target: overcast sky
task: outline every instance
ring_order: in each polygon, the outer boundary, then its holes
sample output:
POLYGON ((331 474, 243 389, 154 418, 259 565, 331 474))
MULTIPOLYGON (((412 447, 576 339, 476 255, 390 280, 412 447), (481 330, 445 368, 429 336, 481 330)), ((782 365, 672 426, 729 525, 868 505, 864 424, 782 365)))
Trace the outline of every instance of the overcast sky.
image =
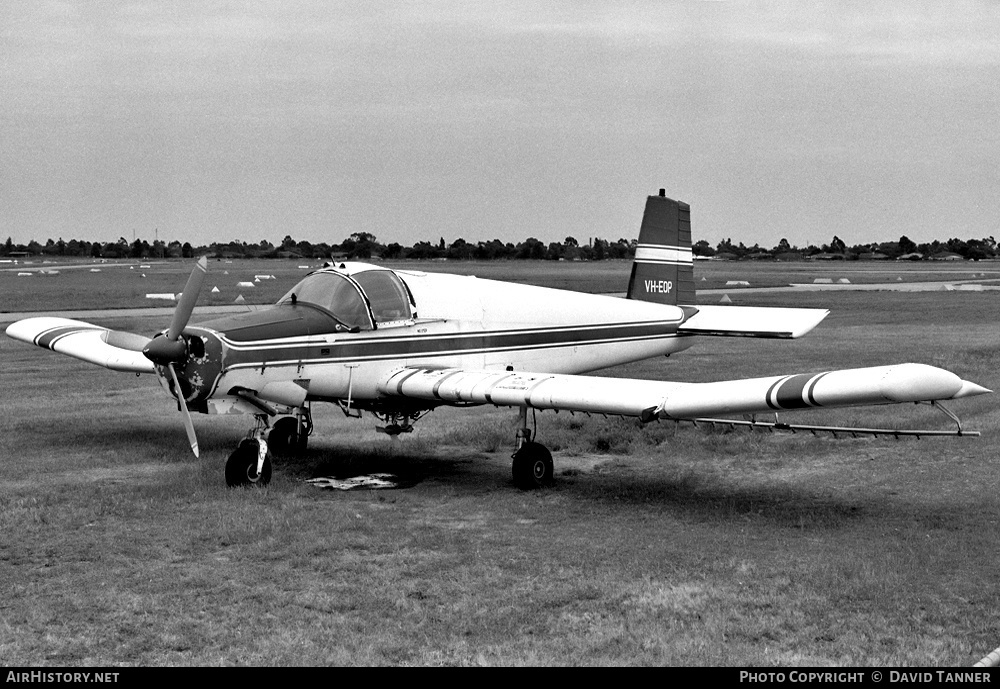
POLYGON ((408 246, 422 240, 506 241, 636 237, 645 197, 660 189, 692 206, 693 238, 775 246, 782 237, 799 246, 827 243, 835 234, 847 242, 999 237, 1000 147, 1000 5, 996 0, 976 2, 488 2, 128 2, 13 0, 0 4, 0 238, 117 240, 118 236, 192 241, 280 241, 284 236, 333 243, 361 230, 408 246))

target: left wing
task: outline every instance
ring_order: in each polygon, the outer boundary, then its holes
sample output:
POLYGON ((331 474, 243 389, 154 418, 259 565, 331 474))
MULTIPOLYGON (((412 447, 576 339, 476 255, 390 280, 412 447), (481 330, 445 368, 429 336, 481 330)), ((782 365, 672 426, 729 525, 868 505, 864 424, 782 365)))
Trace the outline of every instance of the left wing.
POLYGON ((519 372, 502 372, 449 369, 440 370, 404 368, 394 370, 379 383, 379 390, 383 395, 449 403, 474 403, 630 416, 646 421, 657 419, 691 419, 709 415, 757 413, 820 407, 836 407, 950 400, 992 392, 948 371, 924 364, 908 363, 886 366, 707 383, 689 383, 519 372))
POLYGON ((36 317, 18 321, 7 327, 6 334, 10 337, 116 371, 143 373, 155 373, 155 365, 141 353, 143 348, 151 339, 141 335, 110 329, 76 320, 56 317, 36 317))

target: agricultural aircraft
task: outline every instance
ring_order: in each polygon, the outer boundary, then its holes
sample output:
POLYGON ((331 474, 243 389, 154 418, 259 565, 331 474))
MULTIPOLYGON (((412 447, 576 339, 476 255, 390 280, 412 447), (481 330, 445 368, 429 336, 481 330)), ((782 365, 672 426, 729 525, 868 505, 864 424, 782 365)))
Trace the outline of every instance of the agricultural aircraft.
MULTIPOLYGON (((555 410, 635 417, 642 421, 685 420, 822 407, 942 402, 991 392, 946 370, 916 363, 728 381, 693 383, 597 377, 580 374, 621 364, 681 352, 703 337, 800 338, 829 314, 823 309, 695 305, 689 205, 667 198, 662 190, 647 200, 626 298, 587 294, 453 275, 343 262, 311 272, 271 307, 189 325, 207 269, 206 258, 199 260, 180 296, 169 327, 152 338, 59 317, 36 317, 17 321, 6 328, 8 336, 114 370, 155 375, 178 404, 193 452, 199 454, 191 413, 254 415, 257 423, 228 459, 225 473, 228 486, 268 484, 271 474, 271 456, 302 452, 313 429, 312 404, 331 402, 353 417, 369 411, 384 424, 380 430, 392 435, 409 432, 417 419, 439 406, 492 405, 520 410, 511 469, 515 485, 528 489, 552 482, 553 457, 528 426, 528 410, 555 410)), ((914 434, 976 435, 962 429, 956 416, 942 408, 958 425, 957 431, 910 431, 914 434)), ((838 428, 743 421, 730 422, 812 430, 838 428)), ((876 429, 842 429, 870 433, 876 429)))

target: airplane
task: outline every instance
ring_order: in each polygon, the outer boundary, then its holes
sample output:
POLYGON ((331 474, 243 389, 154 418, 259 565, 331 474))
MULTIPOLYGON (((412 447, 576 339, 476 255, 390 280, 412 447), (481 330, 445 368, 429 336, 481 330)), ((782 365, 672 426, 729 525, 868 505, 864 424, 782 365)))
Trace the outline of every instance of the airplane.
MULTIPOLYGON (((392 269, 362 262, 338 262, 309 273, 271 307, 189 324, 207 269, 207 258, 200 258, 179 298, 169 326, 151 338, 61 317, 34 317, 15 322, 5 330, 10 337, 114 370, 154 375, 178 404, 193 454, 200 454, 191 413, 254 415, 256 424, 227 460, 224 474, 228 486, 266 486, 272 477, 272 457, 302 453, 313 430, 312 405, 318 401, 336 404, 350 417, 368 411, 386 425, 379 429, 392 436, 410 432, 417 420, 437 407, 487 405, 519 409, 511 468, 514 485, 527 490, 552 484, 554 468, 551 454, 528 425, 528 410, 551 410, 634 417, 640 420, 700 420, 788 429, 839 430, 829 427, 710 418, 813 408, 930 402, 958 423, 958 431, 887 431, 897 434, 979 435, 962 429, 957 417, 939 403, 992 392, 941 368, 915 363, 704 383, 608 378, 583 374, 613 366, 678 353, 706 337, 799 338, 829 315, 826 309, 696 305, 689 204, 667 198, 663 189, 647 199, 625 299, 410 269, 392 269)), ((840 429, 864 434, 878 429, 840 429)))

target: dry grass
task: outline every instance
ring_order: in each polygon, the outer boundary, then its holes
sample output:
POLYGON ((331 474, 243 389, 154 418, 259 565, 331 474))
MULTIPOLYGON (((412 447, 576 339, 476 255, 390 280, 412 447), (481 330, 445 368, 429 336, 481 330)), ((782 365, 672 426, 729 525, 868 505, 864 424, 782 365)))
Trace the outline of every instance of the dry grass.
MULTIPOLYGON (((0 655, 10 665, 570 665, 883 666, 970 665, 998 645, 995 534, 1000 515, 990 469, 998 448, 998 402, 991 396, 952 404, 982 439, 872 440, 704 431, 690 426, 548 414, 538 415, 540 438, 555 450, 557 486, 527 494, 511 487, 509 460, 515 415, 506 409, 439 410, 420 422, 413 434, 396 443, 329 407, 317 411, 317 432, 304 459, 280 465, 268 490, 226 490, 221 470, 247 420, 197 417, 203 459, 189 458, 175 406, 151 379, 110 373, 3 338, 0 464, 0 655), (394 470, 410 480, 410 488, 386 491, 324 492, 300 480, 318 473, 350 473, 359 470, 394 470)), ((997 388, 996 306, 979 294, 952 293, 850 297, 811 337, 788 343, 713 341, 665 361, 653 361, 610 372, 635 377, 704 380, 910 360, 941 364, 989 387, 997 388)), ((947 420, 924 406, 878 409, 883 422, 947 425, 947 420)), ((872 421, 868 412, 846 410, 798 418, 818 423, 872 421)), ((143 332, 161 324, 133 322, 143 332)))

